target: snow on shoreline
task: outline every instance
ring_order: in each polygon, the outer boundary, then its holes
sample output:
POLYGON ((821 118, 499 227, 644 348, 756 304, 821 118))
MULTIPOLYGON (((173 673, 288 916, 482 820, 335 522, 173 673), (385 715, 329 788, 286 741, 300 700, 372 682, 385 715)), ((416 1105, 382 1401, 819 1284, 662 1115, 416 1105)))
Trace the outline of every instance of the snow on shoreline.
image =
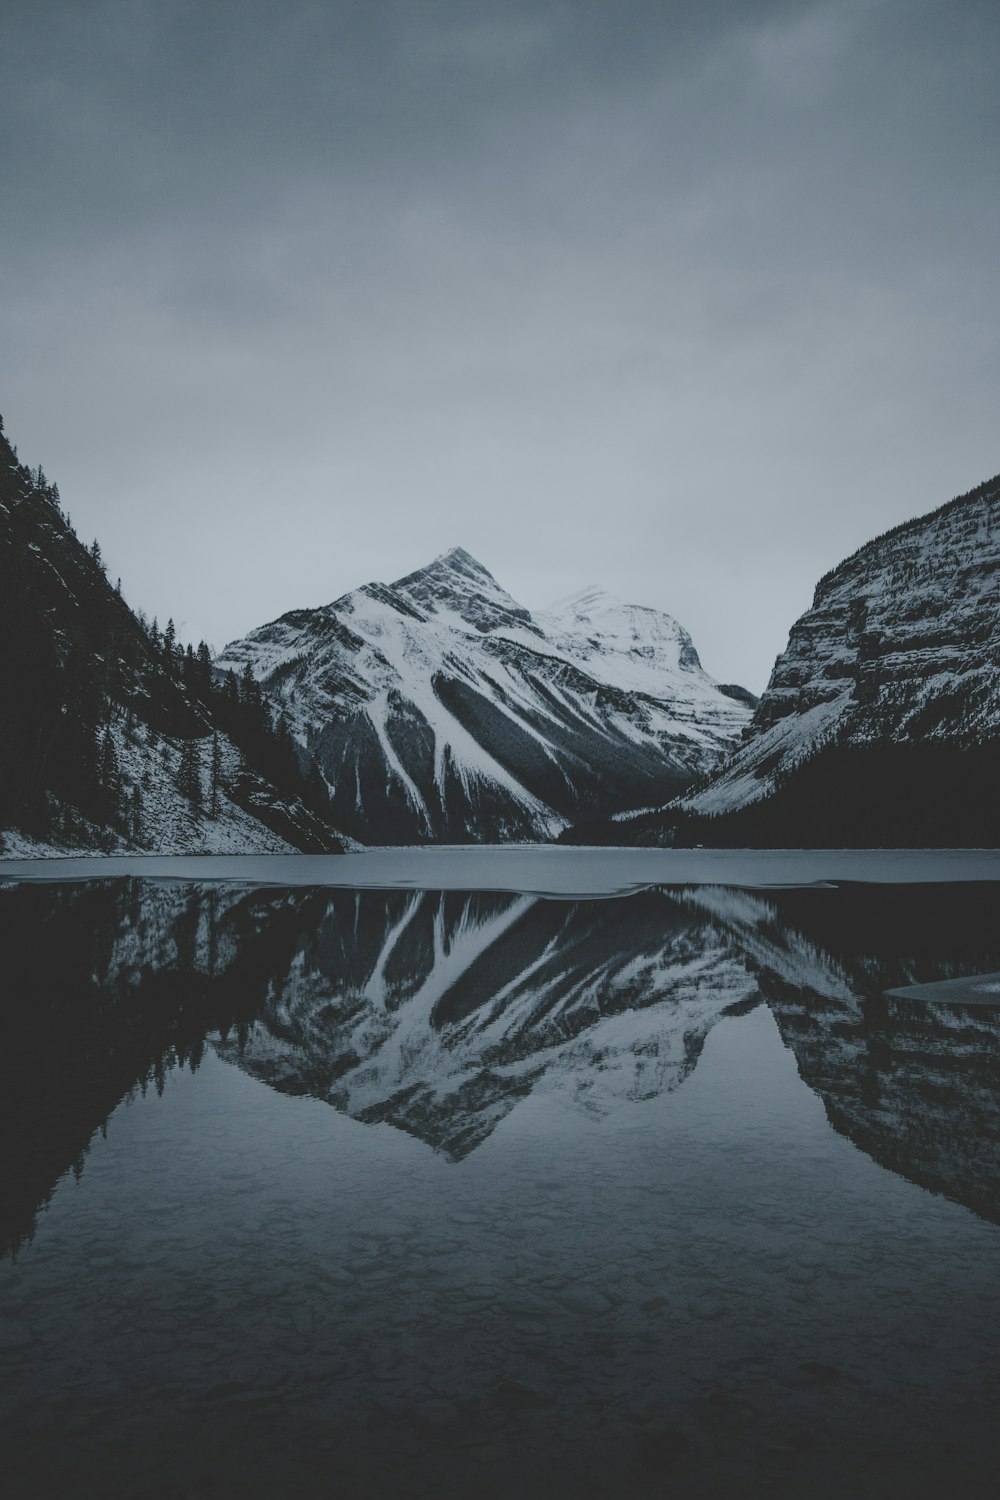
POLYGON ((843 882, 908 884, 933 882, 1000 881, 1000 851, 973 849, 939 850, 756 850, 596 848, 537 845, 387 847, 334 855, 273 854, 221 855, 62 855, 42 858, 0 857, 0 881, 71 881, 132 876, 158 880, 231 882, 284 886, 318 885, 350 888, 503 891, 568 898, 614 896, 656 885, 724 885, 759 888, 843 882))

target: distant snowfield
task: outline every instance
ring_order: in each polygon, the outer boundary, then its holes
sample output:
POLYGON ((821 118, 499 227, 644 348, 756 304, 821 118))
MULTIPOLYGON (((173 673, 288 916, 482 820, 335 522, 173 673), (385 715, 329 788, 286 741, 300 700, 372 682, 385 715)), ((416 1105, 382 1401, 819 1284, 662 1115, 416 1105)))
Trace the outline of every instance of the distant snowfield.
POLYGON ((70 881, 132 876, 158 880, 234 882, 278 886, 312 885, 350 888, 500 891, 567 898, 613 896, 653 886, 720 885, 754 888, 807 885, 826 882, 919 883, 1000 880, 1000 850, 706 850, 625 849, 508 845, 383 848, 334 856, 290 854, 71 857, 35 859, 0 859, 0 881, 70 881))

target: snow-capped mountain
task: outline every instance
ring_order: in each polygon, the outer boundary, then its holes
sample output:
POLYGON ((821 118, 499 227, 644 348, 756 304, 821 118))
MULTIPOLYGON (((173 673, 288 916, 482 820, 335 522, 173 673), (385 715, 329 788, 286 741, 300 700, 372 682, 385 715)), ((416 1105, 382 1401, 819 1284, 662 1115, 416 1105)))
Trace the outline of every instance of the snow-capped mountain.
POLYGON ((291 612, 227 647, 215 666, 241 674, 248 663, 265 691, 281 702, 300 745, 315 757, 331 789, 333 822, 347 833, 369 843, 531 840, 550 837, 582 815, 609 815, 628 807, 663 803, 712 767, 742 731, 751 716, 737 689, 724 691, 702 669, 688 634, 668 615, 624 603, 594 588, 537 615, 517 603, 475 559, 458 547, 391 585, 369 583, 323 608, 291 612))
POLYGON ((796 622, 742 742, 710 782, 660 815, 632 825, 633 837, 655 839, 672 824, 679 842, 967 844, 995 843, 999 832, 995 793, 996 755, 1000 729, 1000 475, 976 490, 873 540, 821 579, 811 608, 796 622))
POLYGON ((753 732, 724 776, 699 801, 719 811, 772 791, 779 771, 831 739, 844 742, 936 740, 969 742, 997 734, 1000 714, 1000 476, 981 489, 869 543, 826 576, 817 587, 811 609, 793 626, 786 650, 777 661, 754 718, 753 732))

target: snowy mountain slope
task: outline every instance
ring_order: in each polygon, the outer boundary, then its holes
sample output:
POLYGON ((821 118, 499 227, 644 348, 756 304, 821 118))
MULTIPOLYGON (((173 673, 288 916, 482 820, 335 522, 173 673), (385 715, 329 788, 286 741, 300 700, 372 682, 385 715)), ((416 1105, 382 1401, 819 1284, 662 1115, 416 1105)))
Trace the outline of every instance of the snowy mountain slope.
POLYGON ((692 674, 692 686, 696 679, 704 691, 697 695, 706 710, 719 706, 710 680, 693 676, 701 673, 701 664, 688 632, 671 617, 644 606, 628 605, 598 585, 591 585, 535 614, 557 654, 591 671, 598 679, 626 689, 655 696, 662 691, 664 682, 684 672, 692 674))
POLYGON ((0 859, 137 852, 161 854, 274 854, 319 851, 324 832, 294 799, 282 798, 248 764, 245 756, 224 735, 219 738, 220 783, 215 814, 211 814, 208 791, 211 781, 212 741, 195 741, 195 758, 204 798, 197 807, 178 788, 178 774, 184 752, 184 741, 163 735, 150 743, 143 729, 128 725, 125 713, 113 712, 106 729, 122 785, 139 794, 134 816, 130 816, 128 830, 75 818, 69 838, 35 838, 14 827, 0 833, 0 859))
POLYGON ((793 626, 787 647, 776 663, 745 740, 710 785, 681 804, 687 811, 717 816, 769 798, 787 775, 827 748, 924 744, 964 747, 995 741, 1000 731, 1000 480, 999 476, 936 511, 894 529, 861 548, 818 583, 812 607, 793 626))
POLYGON ((207 646, 199 657, 178 647, 172 628, 162 635, 135 614, 106 576, 98 544, 84 548, 60 506, 57 488, 18 461, 0 423, 0 806, 0 854, 133 850, 163 853, 334 851, 341 846, 322 819, 324 797, 314 798, 319 814, 304 803, 309 790, 289 741, 281 736, 256 698, 231 701, 213 685, 207 646))
POLYGON ((1000 843, 1000 804, 996 797, 996 771, 1000 737, 1000 475, 927 515, 898 526, 860 549, 819 581, 811 608, 797 621, 741 740, 697 788, 665 805, 637 809, 617 819, 585 822, 561 835, 566 842, 764 847, 994 847, 1000 843))
POLYGON ((687 634, 668 616, 588 593, 546 615, 528 613, 467 552, 455 549, 392 585, 371 583, 318 610, 292 612, 226 648, 216 667, 241 673, 248 664, 267 693, 281 702, 300 744, 314 755, 330 787, 335 825, 367 843, 496 841, 548 839, 583 812, 598 814, 665 801, 716 763, 750 718, 747 706, 725 693, 703 672, 687 634))

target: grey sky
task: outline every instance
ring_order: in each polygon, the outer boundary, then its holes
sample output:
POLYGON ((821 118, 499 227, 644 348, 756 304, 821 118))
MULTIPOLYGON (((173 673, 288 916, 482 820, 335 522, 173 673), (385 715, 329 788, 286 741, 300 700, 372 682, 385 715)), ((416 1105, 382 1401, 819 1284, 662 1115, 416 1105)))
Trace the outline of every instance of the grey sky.
POLYGON ((2 5, 0 407, 24 461, 45 464, 85 540, 96 534, 130 601, 218 645, 290 607, 323 603, 371 577, 393 578, 460 543, 532 608, 592 581, 675 614, 691 632, 709 671, 759 690, 819 575, 875 532, 952 497, 1000 469, 997 324, 999 7, 990 3, 568 0, 545 3, 390 0, 7 1, 2 5))

